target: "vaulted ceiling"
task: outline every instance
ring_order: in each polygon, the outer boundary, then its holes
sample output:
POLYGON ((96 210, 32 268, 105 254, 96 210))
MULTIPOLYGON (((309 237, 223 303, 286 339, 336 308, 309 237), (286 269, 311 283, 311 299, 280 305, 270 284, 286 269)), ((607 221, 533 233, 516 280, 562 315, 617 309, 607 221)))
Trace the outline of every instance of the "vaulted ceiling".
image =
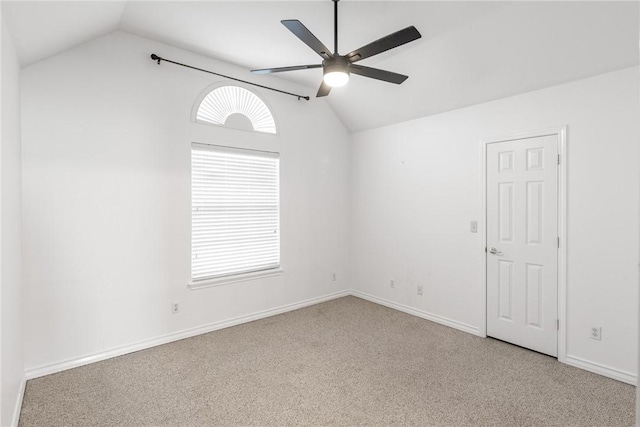
MULTIPOLYGON (((345 53, 409 25, 415 25, 423 36, 420 40, 365 60, 361 64, 409 75, 409 79, 400 86, 354 76, 346 87, 333 89, 327 100, 351 131, 364 130, 518 94, 632 66, 638 64, 639 2, 559 2, 369 1, 341 0, 339 51, 345 53)), ((26 66, 99 36, 119 30, 150 38, 249 69, 319 63, 320 58, 279 23, 283 19, 299 19, 327 46, 333 47, 333 3, 325 1, 232 1, 197 1, 193 2, 149 1, 110 2, 90 1, 3 2, 3 18, 11 31, 21 63, 26 66)), ((314 95, 323 76, 320 69, 281 73, 277 76, 307 85, 309 94, 314 95)), ((261 77, 248 72, 239 78, 260 82, 261 77)))

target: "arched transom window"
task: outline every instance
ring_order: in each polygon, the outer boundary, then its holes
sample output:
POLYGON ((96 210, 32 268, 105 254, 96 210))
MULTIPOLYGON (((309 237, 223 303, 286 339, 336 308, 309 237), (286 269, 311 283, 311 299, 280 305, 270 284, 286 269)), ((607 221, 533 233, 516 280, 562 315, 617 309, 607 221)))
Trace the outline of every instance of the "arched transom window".
POLYGON ((238 86, 222 86, 213 90, 203 99, 198 108, 196 117, 197 121, 225 126, 234 128, 274 134, 276 133, 275 121, 271 112, 264 102, 253 92, 238 86))

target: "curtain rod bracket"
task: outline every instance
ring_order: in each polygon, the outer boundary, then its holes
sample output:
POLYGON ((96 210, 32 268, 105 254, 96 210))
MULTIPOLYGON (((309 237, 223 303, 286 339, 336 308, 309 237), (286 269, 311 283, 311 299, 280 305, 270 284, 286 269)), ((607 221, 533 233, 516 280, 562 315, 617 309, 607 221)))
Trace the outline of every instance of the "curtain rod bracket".
POLYGON ((211 74, 232 80, 258 87, 293 96, 298 98, 298 100, 303 99, 309 101, 310 97, 296 94, 273 88, 255 83, 243 80, 228 76, 192 66, 163 58, 159 56, 154 53, 150 55, 151 60, 157 61, 158 66, 162 60, 163 61, 167 62, 184 67, 211 74))

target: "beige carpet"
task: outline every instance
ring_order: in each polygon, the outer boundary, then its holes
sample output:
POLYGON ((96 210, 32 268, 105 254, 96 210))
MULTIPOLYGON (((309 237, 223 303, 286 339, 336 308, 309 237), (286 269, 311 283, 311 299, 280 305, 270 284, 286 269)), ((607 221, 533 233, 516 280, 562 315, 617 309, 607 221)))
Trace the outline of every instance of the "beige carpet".
POLYGON ((630 426, 634 424, 635 387, 558 363, 552 358, 491 339, 483 339, 352 297, 347 297, 293 312, 188 339, 37 379, 28 381, 19 426, 77 426, 324 425, 436 425, 565 426, 580 425, 603 426, 630 426))

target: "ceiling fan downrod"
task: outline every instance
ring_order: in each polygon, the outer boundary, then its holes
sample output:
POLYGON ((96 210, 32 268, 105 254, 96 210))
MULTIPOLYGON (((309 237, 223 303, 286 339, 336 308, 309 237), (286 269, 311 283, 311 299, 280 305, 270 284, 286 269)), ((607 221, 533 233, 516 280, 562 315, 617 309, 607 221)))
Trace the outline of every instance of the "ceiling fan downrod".
POLYGON ((333 51, 334 56, 338 56, 338 4, 339 0, 333 0, 334 4, 334 53, 333 51))

